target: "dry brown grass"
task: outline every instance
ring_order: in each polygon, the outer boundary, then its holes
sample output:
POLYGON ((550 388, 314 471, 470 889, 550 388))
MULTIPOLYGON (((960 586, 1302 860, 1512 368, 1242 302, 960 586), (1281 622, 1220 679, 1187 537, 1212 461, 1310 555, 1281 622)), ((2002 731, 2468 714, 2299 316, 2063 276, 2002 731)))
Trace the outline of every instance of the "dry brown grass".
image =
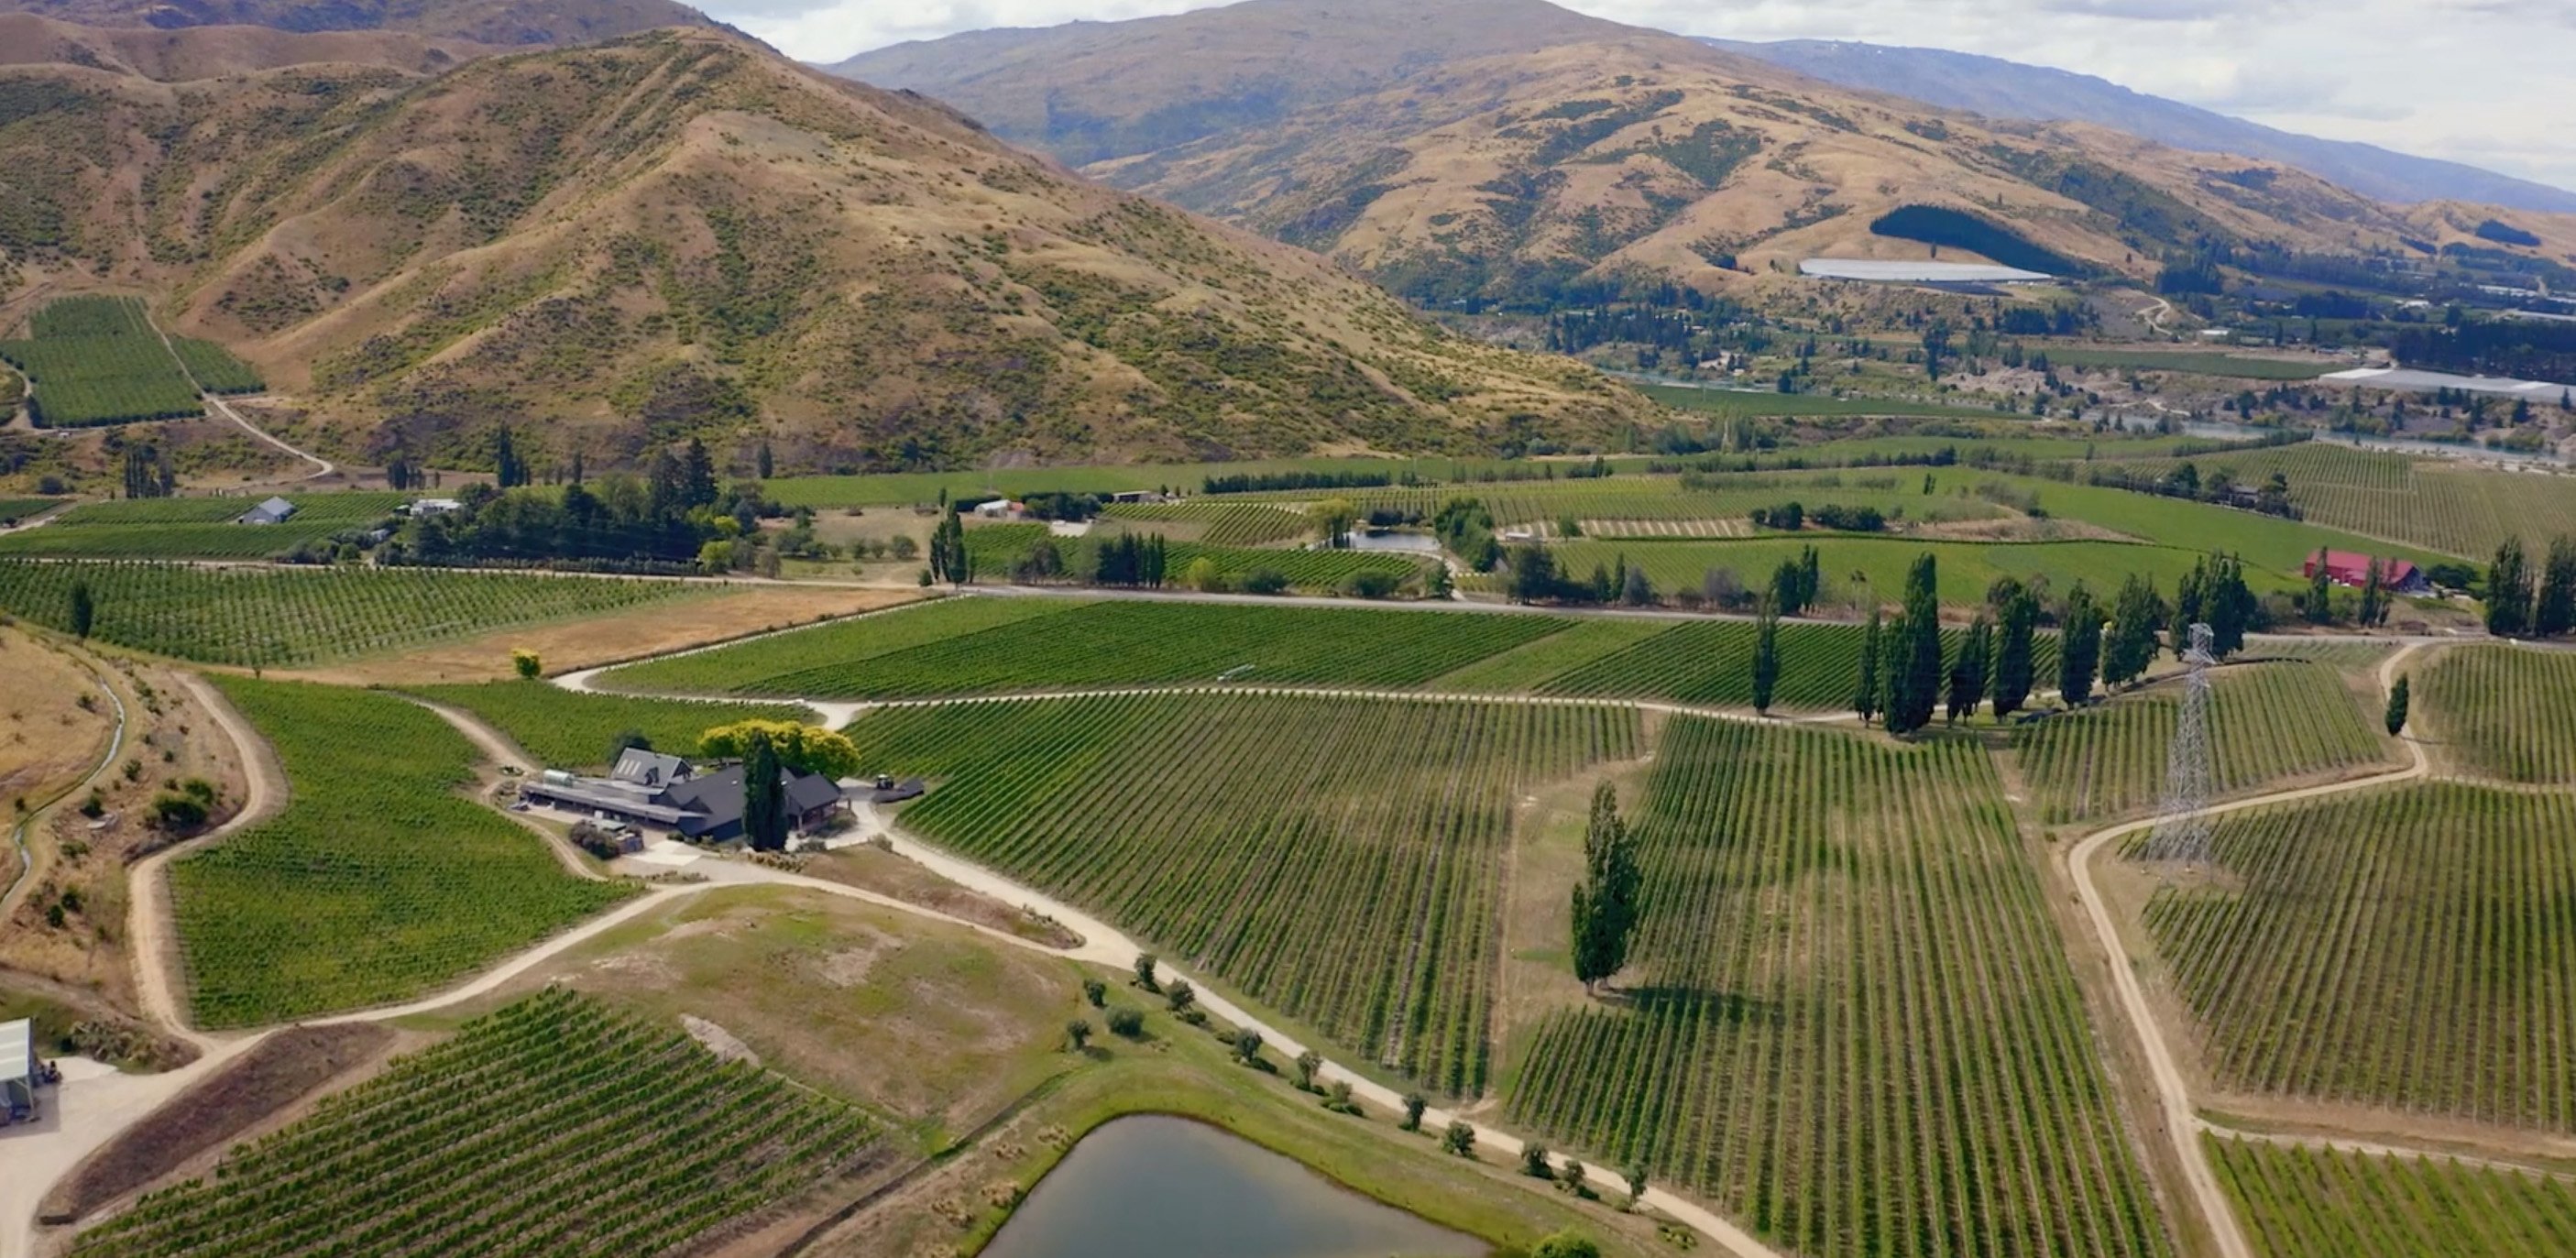
MULTIPOLYGON (((113 727, 112 713, 91 673, 63 650, 16 627, 0 628, 0 675, 7 676, 6 697, 0 697, 0 799, 8 824, 14 824, 22 804, 33 807, 71 784, 94 766, 113 727), (93 706, 81 706, 85 696, 93 706)), ((0 855, 0 865, 15 858, 0 855)))
POLYGON ((347 685, 382 685, 501 680, 513 676, 512 651, 519 649, 537 650, 550 672, 572 671, 898 605, 921 597, 919 590, 781 584, 636 609, 613 616, 504 631, 374 659, 280 675, 347 685))

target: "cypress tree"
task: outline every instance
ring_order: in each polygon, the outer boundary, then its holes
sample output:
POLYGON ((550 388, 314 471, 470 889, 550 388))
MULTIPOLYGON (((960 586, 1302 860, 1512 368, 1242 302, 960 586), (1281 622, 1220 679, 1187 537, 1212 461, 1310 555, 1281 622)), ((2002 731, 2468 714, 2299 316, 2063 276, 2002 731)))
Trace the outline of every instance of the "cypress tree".
POLYGON ((2328 624, 2332 621, 2331 585, 2327 567, 2327 551, 2321 548, 2314 557, 2305 610, 2306 617, 2312 624, 2328 624))
POLYGON ((1881 663, 1882 614, 1874 608, 1864 634, 1858 662, 1858 674, 1852 700, 1854 710, 1865 725, 1877 714, 1881 695, 1880 667, 1881 663))
POLYGON ((2407 721, 2411 689, 2409 676, 2401 675, 2392 688, 2384 717, 2386 730, 2392 737, 2401 733, 2407 721))
POLYGON ((2038 615, 2037 599, 2020 582, 2008 580, 1998 600, 1999 628, 1991 669, 1992 699, 1995 717, 2000 723, 2025 705, 2035 679, 2035 638, 2038 615))
POLYGON ((1757 712, 1766 715, 1774 696, 1779 668, 1777 655, 1778 611, 1771 602, 1767 601, 1761 610, 1757 626, 1757 637, 1751 672, 1752 700, 1757 712))
POLYGON ((75 580, 69 589, 69 629, 76 638, 85 640, 90 634, 94 623, 95 603, 91 588, 85 580, 75 580))
POLYGON ((1800 559, 1799 605, 1802 611, 1813 607, 1821 595, 1820 557, 1816 548, 1812 545, 1803 547, 1800 559))
POLYGON ((2090 702, 2100 659, 2102 638, 2100 613, 2088 588, 2079 579, 2070 593, 2060 631, 2060 695, 2068 707, 2090 702))
POLYGON ((755 466, 757 477, 764 481, 772 478, 774 471, 774 457, 770 443, 764 438, 759 444, 756 451, 755 466))
POLYGON ((714 504, 718 496, 716 476, 711 457, 702 439, 693 437, 686 448, 682 462, 685 504, 691 508, 714 504))

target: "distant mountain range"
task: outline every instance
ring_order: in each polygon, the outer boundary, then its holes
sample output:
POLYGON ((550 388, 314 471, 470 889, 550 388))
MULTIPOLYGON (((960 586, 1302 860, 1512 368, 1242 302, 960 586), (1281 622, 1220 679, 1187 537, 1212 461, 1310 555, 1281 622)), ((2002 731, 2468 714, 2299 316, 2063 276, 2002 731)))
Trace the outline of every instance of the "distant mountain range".
POLYGON ((2169 258, 2221 247, 2291 253, 2424 253, 2453 243, 2566 253, 2576 241, 2576 219, 2436 201, 2397 206, 2317 176, 2287 160, 2174 147, 2091 121, 2027 121, 1920 103, 1881 79, 1859 90, 1707 42, 1585 17, 1540 0, 1438 0, 1366 6, 1346 0, 1251 0, 1174 16, 959 35, 866 53, 832 70, 943 99, 1015 142, 1043 149, 1097 178, 1329 255, 1425 307, 1581 303, 1605 281, 1642 278, 1800 301, 1797 267, 1805 258, 1986 259, 2054 274, 2152 278, 2169 258))
POLYGON ((2135 91, 2097 77, 1990 57, 1943 50, 1852 42, 1805 40, 1758 43, 1705 38, 1711 46, 1763 60, 1828 82, 1882 92, 1999 119, 2087 122, 2183 149, 2234 154, 2290 165, 2367 196, 2403 203, 2460 200, 2552 213, 2576 213, 2576 193, 2457 163, 2409 155, 2363 143, 2327 140, 2281 130, 2135 91))

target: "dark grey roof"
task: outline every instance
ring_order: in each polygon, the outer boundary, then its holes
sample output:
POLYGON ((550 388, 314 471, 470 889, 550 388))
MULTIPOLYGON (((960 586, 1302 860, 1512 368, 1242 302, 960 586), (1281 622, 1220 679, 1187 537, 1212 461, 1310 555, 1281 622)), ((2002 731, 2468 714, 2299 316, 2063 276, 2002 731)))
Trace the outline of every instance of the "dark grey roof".
POLYGON ((789 771, 785 776, 785 794, 789 813, 799 815, 842 802, 840 787, 830 779, 818 774, 799 774, 789 771))
POLYGON ((662 786, 688 778, 691 774, 690 766, 681 757, 630 747, 622 750, 610 775, 614 779, 649 786, 662 786))

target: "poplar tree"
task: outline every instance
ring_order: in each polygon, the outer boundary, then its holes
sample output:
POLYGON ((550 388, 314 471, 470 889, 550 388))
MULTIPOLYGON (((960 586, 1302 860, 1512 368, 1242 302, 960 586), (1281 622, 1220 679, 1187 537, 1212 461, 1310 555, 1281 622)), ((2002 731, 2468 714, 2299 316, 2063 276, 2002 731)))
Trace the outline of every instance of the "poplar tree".
POLYGON ((786 843, 787 821, 784 795, 781 784, 781 764, 767 732, 755 729, 747 739, 743 769, 744 807, 743 824, 747 843, 755 851, 783 851, 786 843))
POLYGON ((2156 653, 2158 633, 2163 624, 2165 609, 2151 582, 2133 573, 2125 582, 2114 609, 2112 626, 2103 650, 2101 674, 2106 685, 2124 685, 2143 675, 2156 653))
POLYGON ((2392 688, 2387 705, 2384 719, 2387 731, 2392 737, 2401 733, 2407 723, 2410 700, 2410 678, 2401 674, 2392 688))
POLYGON ((1877 714, 1881 693, 1880 669, 1881 663, 1882 613, 1874 608, 1864 633, 1858 661, 1858 674, 1852 700, 1854 710, 1865 725, 1877 714))
POLYGON ((2537 586, 2537 594, 2531 615, 2531 631, 2535 636, 2548 637, 2563 634, 2576 627, 2576 539, 2561 536, 2552 540, 2537 586))
POLYGON ((1905 596, 1905 607, 1892 646, 1886 680, 1888 695, 1883 723, 1891 733, 1906 734, 1927 726, 1940 701, 1943 676, 1937 592, 1937 569, 1934 557, 1926 552, 1910 565, 1905 596))
POLYGON ((1754 656, 1751 669, 1752 702, 1758 713, 1766 715, 1775 692, 1779 668, 1777 653, 1778 621, 1779 614, 1775 604, 1767 599, 1759 615, 1754 656))
POLYGON ((69 588, 69 629, 76 638, 85 640, 90 634, 94 623, 95 603, 91 588, 86 581, 75 580, 69 588))
POLYGON ((2038 611, 2036 598, 2024 585, 2007 579, 1997 601, 1999 621, 1998 634, 1991 667, 1991 698, 1998 723, 2025 706, 2033 684, 2035 669, 2035 639, 2038 611))
POLYGON ((1638 898, 1642 877, 1633 847, 1633 838, 1618 813, 1615 789, 1606 780, 1596 787, 1585 837, 1585 878, 1572 890, 1571 955, 1575 974, 1589 992, 1623 968, 1638 918, 1638 898))
POLYGON ((2488 572, 2486 598, 2486 627, 2495 636, 2518 636, 2528 631, 2532 614, 2532 587, 2522 543, 2518 537, 2508 536, 2499 546, 2488 572))
POLYGON ((2090 702, 2094 682, 2100 662, 2102 637, 2100 613, 2088 588, 2079 580, 2070 592, 2060 629, 2060 696, 2069 707, 2090 702))
POLYGON ((1971 624, 1949 673, 1946 712, 1946 723, 1953 725, 1964 716, 1973 717, 1984 693, 1993 645, 1993 629, 1985 614, 1980 612, 1971 624))

